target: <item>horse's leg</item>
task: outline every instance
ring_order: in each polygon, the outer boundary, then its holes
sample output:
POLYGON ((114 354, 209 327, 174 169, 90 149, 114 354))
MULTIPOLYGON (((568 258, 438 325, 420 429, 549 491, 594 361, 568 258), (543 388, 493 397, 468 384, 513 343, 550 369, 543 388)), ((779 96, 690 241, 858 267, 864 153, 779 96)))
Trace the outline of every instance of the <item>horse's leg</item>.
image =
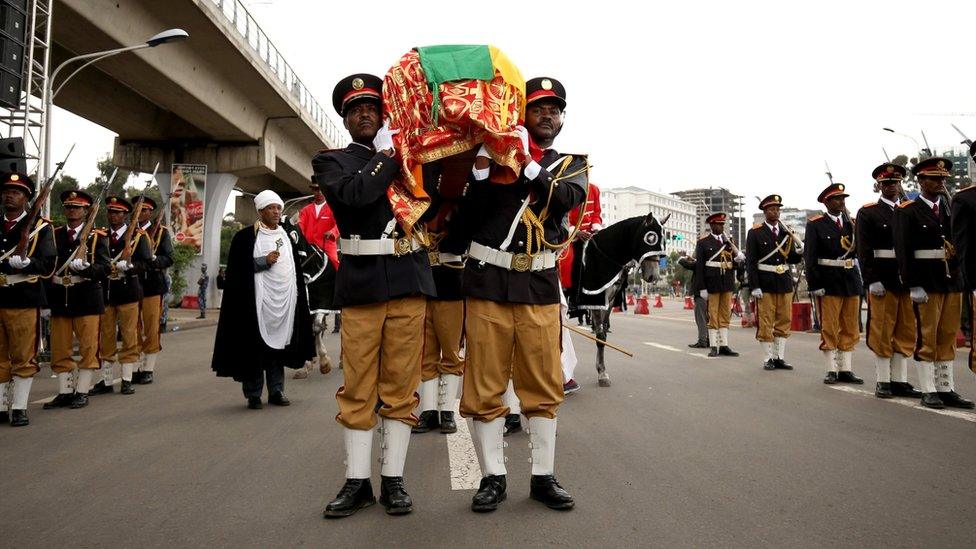
MULTIPOLYGON (((606 329, 605 316, 610 313, 604 309, 594 309, 590 311, 591 313, 591 324, 595 337, 601 340, 606 340, 606 329)), ((605 345, 601 343, 597 343, 596 364, 596 369, 598 373, 598 384, 602 387, 609 387, 611 384, 610 378, 605 371, 606 370, 604 357, 605 345)))

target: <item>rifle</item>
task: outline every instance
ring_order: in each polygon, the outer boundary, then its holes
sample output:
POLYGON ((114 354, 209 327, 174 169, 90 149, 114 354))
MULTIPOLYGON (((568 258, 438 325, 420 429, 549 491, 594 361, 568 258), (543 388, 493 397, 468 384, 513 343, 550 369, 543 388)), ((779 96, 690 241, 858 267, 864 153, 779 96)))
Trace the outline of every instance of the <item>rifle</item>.
POLYGON ((162 197, 162 203, 155 213, 153 220, 152 220, 149 232, 149 236, 151 247, 155 243, 162 228, 164 207, 164 203, 166 208, 173 193, 168 193, 162 197))
POLYGON ((30 239, 33 235, 31 230, 37 219, 40 216, 41 210, 46 203, 56 178, 69 158, 75 146, 76 145, 72 145, 64 159, 60 162, 56 164, 56 169, 48 178, 44 183, 36 197, 29 212, 23 221, 19 243, 13 250, 13 255, 9 252, 2 258, 4 259, 10 255, 25 256, 30 239))
POLYGON ((133 213, 124 236, 124 247, 119 257, 123 260, 128 261, 131 257, 133 251, 131 248, 132 239, 138 224, 138 219, 144 204, 144 196, 153 183, 154 179, 159 167, 159 162, 157 162, 151 177, 149 179, 134 207, 133 213))
POLYGON ((79 245, 68 259, 57 271, 57 275, 61 275, 72 261, 79 258, 84 260, 88 252, 87 245, 87 241, 90 234, 94 227, 97 214, 99 210, 101 202, 107 193, 108 189, 118 173, 118 168, 115 168, 111 176, 103 183, 95 200, 90 208, 86 219, 78 236, 79 245))
POLYGON ((953 124, 949 124, 964 138, 963 143, 972 147, 973 141, 966 136, 958 127, 953 124))

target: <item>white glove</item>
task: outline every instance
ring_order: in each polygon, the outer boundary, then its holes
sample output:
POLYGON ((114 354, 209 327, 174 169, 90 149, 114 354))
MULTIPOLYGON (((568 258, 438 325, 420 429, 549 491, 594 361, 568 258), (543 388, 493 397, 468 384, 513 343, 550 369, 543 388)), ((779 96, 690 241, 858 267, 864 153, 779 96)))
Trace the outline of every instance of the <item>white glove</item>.
POLYGON ((796 248, 795 246, 796 252, 797 254, 801 254, 802 256, 804 249, 804 247, 802 243, 797 243, 796 248))
POLYGON ((811 290, 811 294, 816 297, 821 297, 825 295, 825 289, 817 289, 812 291, 811 290))
POLYGON ((80 272, 86 269, 90 266, 90 263, 80 258, 77 258, 72 260, 69 264, 69 268, 73 271, 80 272))
POLYGON ((763 292, 761 288, 756 288, 751 291, 752 298, 753 297, 757 299, 762 299, 763 297, 763 292))
POLYGON ((883 285, 880 281, 870 283, 869 288, 869 293, 874 296, 881 297, 885 295, 886 291, 883 285))
POLYGON ((23 269, 30 265, 31 261, 29 257, 22 257, 18 255, 14 255, 9 258, 8 262, 11 267, 15 269, 23 269))
POLYGON ((739 263, 744 262, 746 258, 744 254, 741 251, 735 256, 734 261, 739 263))
POLYGON ((910 290, 910 299, 915 303, 926 303, 928 300, 928 296, 926 291, 921 287, 911 287, 910 290))
POLYGON ((129 270, 132 269, 133 265, 126 260, 121 260, 116 263, 116 265, 117 269, 124 272, 129 270))
POLYGON ((539 174, 542 168, 538 163, 531 159, 529 145, 529 135, 528 130, 523 126, 519 125, 515 127, 519 134, 522 145, 523 151, 529 160, 523 171, 526 178, 533 181, 539 174))
MULTIPOLYGON (((476 181, 483 181, 489 178, 490 172, 490 166, 483 169, 477 169, 476 164, 472 166, 472 172, 476 181)), ((476 155, 476 157, 483 157, 490 160, 490 157, 484 145, 482 145, 476 155)))
POLYGON ((704 299, 707 299, 708 295, 708 293, 707 289, 701 289, 699 293, 700 297, 704 299))
POLYGON ((389 122, 388 119, 378 131, 373 141, 373 146, 376 151, 381 151, 395 148, 394 147, 392 136, 399 133, 400 129, 392 130, 389 129, 389 122))
POLYGON ((519 134, 522 146, 522 150, 526 156, 530 156, 529 139, 529 134, 527 129, 523 126, 517 124, 516 130, 519 134))

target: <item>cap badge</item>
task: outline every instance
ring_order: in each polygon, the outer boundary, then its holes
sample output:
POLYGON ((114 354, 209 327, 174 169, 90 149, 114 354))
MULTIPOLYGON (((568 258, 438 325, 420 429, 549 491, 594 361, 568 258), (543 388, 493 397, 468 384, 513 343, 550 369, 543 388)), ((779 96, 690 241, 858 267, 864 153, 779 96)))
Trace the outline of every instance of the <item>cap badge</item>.
POLYGON ((354 90, 361 90, 364 86, 364 81, 360 78, 354 78, 351 84, 354 90))
POLYGON ((839 184, 838 183, 837 188, 840 191, 844 191, 845 189, 845 188, 844 184, 839 184))
POLYGON ((774 195, 773 199, 775 200, 773 201, 779 202, 781 201, 781 197, 778 195, 774 195))
POLYGON ((114 197, 112 197, 109 202, 113 204, 117 203, 117 199, 114 197))
POLYGON ((944 169, 945 167, 945 162, 943 161, 938 161, 937 166, 940 169, 944 169))
POLYGON ((11 181, 19 181, 20 177, 16 174, 12 174, 9 179, 11 181))
POLYGON ((889 165, 886 169, 887 174, 888 173, 892 173, 895 171, 894 167, 889 165))
POLYGON ((73 198, 72 199, 77 197, 77 193, 73 191, 69 194, 69 198, 73 198))
POLYGON ((547 90, 551 90, 553 87, 552 81, 548 79, 544 79, 541 81, 541 85, 542 89, 547 90))

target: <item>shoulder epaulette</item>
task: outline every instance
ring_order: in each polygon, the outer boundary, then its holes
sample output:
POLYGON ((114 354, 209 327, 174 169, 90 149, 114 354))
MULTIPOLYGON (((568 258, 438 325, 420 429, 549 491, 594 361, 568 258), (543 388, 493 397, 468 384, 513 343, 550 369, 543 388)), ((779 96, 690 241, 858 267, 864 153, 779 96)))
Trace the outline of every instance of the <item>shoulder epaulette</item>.
POLYGON ((976 184, 962 188, 955 193, 958 194, 962 192, 969 191, 973 189, 976 189, 976 184))
POLYGON ((699 241, 704 240, 710 237, 708 236, 710 235, 704 235, 698 239, 699 241))
POLYGON ((871 202, 863 205, 862 208, 869 208, 877 205, 877 202, 871 202))
POLYGON ((814 222, 819 220, 824 217, 822 216, 824 215, 816 215, 807 219, 810 222, 814 222))
POLYGON ((914 203, 914 200, 907 200, 899 204, 899 208, 905 208, 909 206, 914 203))

